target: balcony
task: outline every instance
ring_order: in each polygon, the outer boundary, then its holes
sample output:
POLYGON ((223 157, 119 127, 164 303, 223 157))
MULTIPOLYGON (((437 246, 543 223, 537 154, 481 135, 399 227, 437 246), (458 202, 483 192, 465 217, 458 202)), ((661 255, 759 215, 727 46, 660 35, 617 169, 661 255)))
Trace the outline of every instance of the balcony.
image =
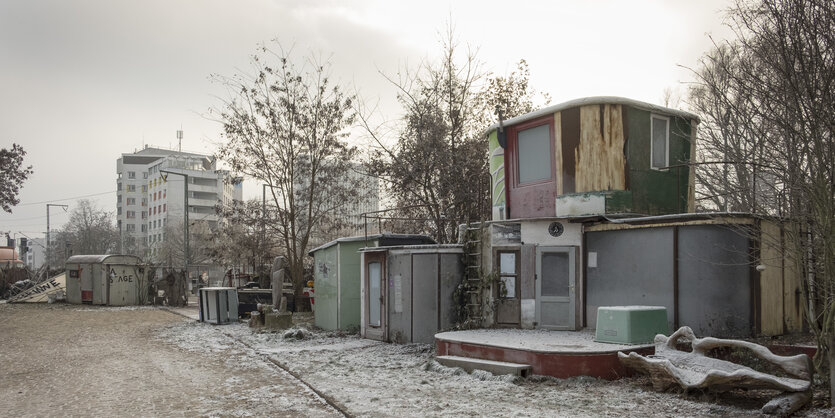
POLYGON ((194 206, 213 207, 219 203, 216 199, 207 199, 189 198, 188 202, 189 206, 194 206))

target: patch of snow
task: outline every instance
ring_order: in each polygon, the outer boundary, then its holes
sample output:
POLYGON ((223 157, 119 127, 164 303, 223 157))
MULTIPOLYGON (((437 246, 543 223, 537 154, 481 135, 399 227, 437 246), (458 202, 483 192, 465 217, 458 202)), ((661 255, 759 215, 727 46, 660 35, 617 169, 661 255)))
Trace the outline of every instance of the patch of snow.
POLYGON ((447 341, 540 352, 548 352, 565 353, 582 352, 586 353, 613 352, 621 350, 632 350, 636 348, 653 345, 632 345, 605 343, 594 341, 594 331, 589 329, 578 331, 562 331, 507 329, 479 329, 477 330, 451 331, 436 334, 436 338, 447 341))

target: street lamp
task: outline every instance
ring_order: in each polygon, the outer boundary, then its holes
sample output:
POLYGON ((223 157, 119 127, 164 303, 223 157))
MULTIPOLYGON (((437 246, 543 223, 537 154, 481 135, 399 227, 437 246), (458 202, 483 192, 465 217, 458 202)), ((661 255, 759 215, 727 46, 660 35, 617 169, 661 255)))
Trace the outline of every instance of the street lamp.
MULTIPOLYGON (((164 170, 159 171, 163 173, 179 175, 184 177, 184 204, 183 208, 184 214, 184 270, 187 279, 188 277, 188 268, 189 246, 189 231, 188 208, 188 174, 164 170)), ((163 180, 167 182, 167 176, 163 176, 163 180)))
POLYGON ((46 204, 47 220, 46 243, 46 253, 47 275, 48 278, 49 274, 49 269, 51 268, 50 249, 50 220, 49 216, 50 210, 49 212, 50 207, 54 206, 63 208, 65 213, 69 205, 51 204, 46 204))

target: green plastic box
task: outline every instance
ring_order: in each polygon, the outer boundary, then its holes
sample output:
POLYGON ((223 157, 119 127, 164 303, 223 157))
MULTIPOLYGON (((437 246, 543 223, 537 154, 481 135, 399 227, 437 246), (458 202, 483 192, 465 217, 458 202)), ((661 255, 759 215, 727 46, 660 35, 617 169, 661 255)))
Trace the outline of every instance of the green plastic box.
POLYGON ((644 344, 653 342, 655 335, 660 334, 668 335, 669 331, 667 323, 667 317, 666 308, 662 306, 610 306, 598 308, 595 341, 607 343, 630 344, 644 344))

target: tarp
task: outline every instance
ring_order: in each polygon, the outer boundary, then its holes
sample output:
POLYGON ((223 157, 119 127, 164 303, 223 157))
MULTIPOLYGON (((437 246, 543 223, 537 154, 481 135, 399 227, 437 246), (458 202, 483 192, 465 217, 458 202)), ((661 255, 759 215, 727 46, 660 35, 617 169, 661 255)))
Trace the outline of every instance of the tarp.
POLYGON ((39 283, 28 289, 10 298, 7 302, 14 303, 24 303, 49 302, 50 295, 54 295, 52 300, 59 299, 64 299, 66 292, 66 275, 63 273, 39 283))

